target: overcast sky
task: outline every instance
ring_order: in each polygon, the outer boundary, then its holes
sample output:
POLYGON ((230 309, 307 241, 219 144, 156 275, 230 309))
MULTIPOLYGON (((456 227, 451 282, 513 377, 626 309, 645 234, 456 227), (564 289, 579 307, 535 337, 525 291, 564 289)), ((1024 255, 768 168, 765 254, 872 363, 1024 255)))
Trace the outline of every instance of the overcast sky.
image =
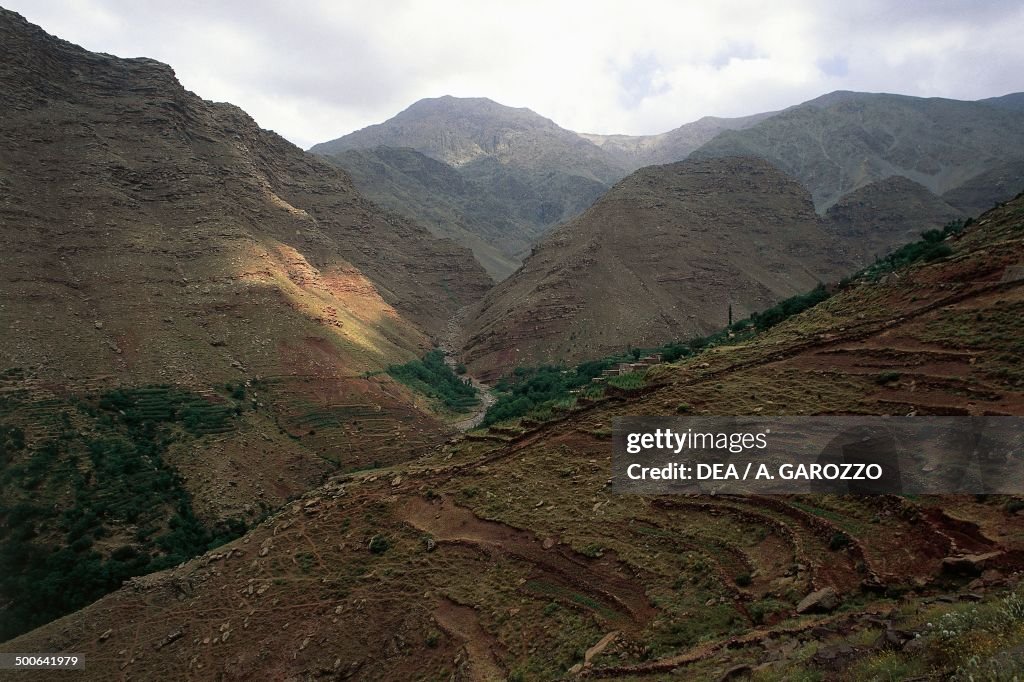
POLYGON ((238 104, 259 122, 304 148, 386 119, 420 98, 445 95, 489 97, 503 104, 528 107, 567 128, 582 132, 644 134, 662 132, 705 115, 736 116, 777 109, 838 89, 975 99, 1024 90, 1024 2, 1014 1, 881 0, 736 2, 728 1, 466 1, 224 0, 0 0, 50 32, 91 49, 121 56, 148 56, 171 64, 184 86, 205 98, 238 104))

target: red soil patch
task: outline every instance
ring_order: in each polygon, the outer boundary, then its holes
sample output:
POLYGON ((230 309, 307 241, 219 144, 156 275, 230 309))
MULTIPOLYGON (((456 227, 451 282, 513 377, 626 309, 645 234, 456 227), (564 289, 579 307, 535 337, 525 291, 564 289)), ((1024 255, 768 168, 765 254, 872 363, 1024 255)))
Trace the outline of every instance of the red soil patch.
MULTIPOLYGON (((443 499, 432 502, 415 496, 404 505, 404 519, 417 529, 428 533, 438 542, 474 545, 494 553, 503 554, 528 563, 535 569, 537 582, 580 592, 590 602, 600 604, 601 608, 590 609, 597 615, 611 618, 611 613, 618 614, 615 619, 643 626, 656 615, 643 589, 628 573, 612 553, 593 559, 574 552, 570 547, 557 543, 544 543, 532 534, 500 523, 479 519, 470 511, 443 499)), ((573 605, 579 606, 581 602, 576 600, 573 605)))

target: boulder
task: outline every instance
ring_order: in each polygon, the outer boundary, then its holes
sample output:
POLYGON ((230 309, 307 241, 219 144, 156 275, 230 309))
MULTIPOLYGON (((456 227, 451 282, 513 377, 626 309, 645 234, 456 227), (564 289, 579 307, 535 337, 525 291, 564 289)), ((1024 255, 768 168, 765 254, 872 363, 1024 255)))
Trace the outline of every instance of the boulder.
POLYGON ((833 587, 825 587, 808 595, 797 605, 796 612, 800 614, 806 613, 823 612, 827 612, 831 611, 837 607, 839 603, 838 595, 833 587))
POLYGON ((753 667, 748 664, 739 664, 725 671, 719 678, 719 682, 727 682, 749 677, 753 671, 753 667))
POLYGON ((973 554, 947 557, 942 560, 942 568, 943 572, 955 574, 979 575, 992 564, 994 560, 1002 556, 1005 553, 1001 551, 996 551, 980 554, 973 554))
POLYGON ((890 650, 897 651, 902 650, 908 641, 914 639, 916 633, 913 633, 893 628, 888 628, 880 634, 874 644, 875 650, 890 650))

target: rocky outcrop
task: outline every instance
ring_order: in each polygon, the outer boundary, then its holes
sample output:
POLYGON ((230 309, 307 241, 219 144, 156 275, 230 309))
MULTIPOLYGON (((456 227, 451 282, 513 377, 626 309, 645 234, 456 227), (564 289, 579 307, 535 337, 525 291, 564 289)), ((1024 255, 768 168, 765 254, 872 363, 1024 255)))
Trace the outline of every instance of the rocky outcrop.
POLYGON ((835 609, 839 603, 839 599, 835 589, 831 587, 826 587, 809 594, 795 606, 797 614, 829 612, 835 609))

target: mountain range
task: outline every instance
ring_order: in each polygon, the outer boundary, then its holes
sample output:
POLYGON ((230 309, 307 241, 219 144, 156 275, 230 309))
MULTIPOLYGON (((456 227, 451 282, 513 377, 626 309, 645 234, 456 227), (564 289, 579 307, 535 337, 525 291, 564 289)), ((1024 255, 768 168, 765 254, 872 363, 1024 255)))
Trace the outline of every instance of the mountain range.
MULTIPOLYGON (((383 205, 419 221, 440 236, 450 237, 470 248, 498 281, 509 275, 549 229, 580 214, 615 182, 643 166, 673 163, 690 157, 741 156, 762 158, 794 178, 810 191, 817 211, 822 214, 843 197, 867 185, 897 175, 914 181, 963 214, 974 215, 1014 195, 1024 180, 1024 125, 1020 117, 1019 93, 971 102, 943 99, 838 91, 784 110, 734 118, 705 117, 662 134, 641 136, 574 133, 527 109, 506 107, 487 99, 446 97, 419 101, 392 119, 311 148, 352 173, 359 189, 383 205), (430 162, 415 157, 414 151, 449 166, 454 172, 430 172, 434 178, 446 177, 445 183, 425 182, 421 171, 430 162)), ((932 217, 927 213, 916 217, 925 224, 932 217)))
MULTIPOLYGON (((0 653, 74 652, 86 658, 80 679, 663 679, 945 679, 1024 670, 1024 498, 1011 495, 616 495, 609 486, 614 419, 642 415, 865 415, 1004 417, 1024 414, 1024 172, 1021 93, 972 102, 838 92, 784 110, 737 119, 706 118, 657 136, 578 135, 532 112, 480 98, 422 100, 390 120, 304 152, 230 104, 210 102, 185 89, 165 63, 88 52, 0 8, 0 567, 0 653), (456 414, 444 390, 472 409, 456 414), (640 358, 660 345, 674 354, 640 358)), ((52 680, 53 670, 25 670, 18 678, 52 680)))
MULTIPOLYGON (((841 197, 869 183, 895 175, 907 177, 940 196, 953 191, 981 175, 1008 165, 1021 170, 1024 121, 1016 104, 1016 95, 974 102, 945 99, 837 91, 790 108, 746 129, 725 131, 693 153, 702 156, 752 155, 765 159, 799 181, 811 192, 819 212, 827 209, 841 197)), ((991 194, 980 201, 986 208, 1009 197, 994 186, 991 194)))
POLYGON ((497 286, 469 314, 464 332, 464 360, 473 372, 492 379, 517 367, 605 356, 630 346, 652 347, 671 339, 687 339, 717 330, 729 322, 730 305, 737 319, 771 306, 776 301, 811 289, 817 284, 855 267, 838 240, 821 225, 807 190, 761 159, 734 157, 692 161, 640 169, 615 185, 584 214, 549 233, 517 272, 497 286))

